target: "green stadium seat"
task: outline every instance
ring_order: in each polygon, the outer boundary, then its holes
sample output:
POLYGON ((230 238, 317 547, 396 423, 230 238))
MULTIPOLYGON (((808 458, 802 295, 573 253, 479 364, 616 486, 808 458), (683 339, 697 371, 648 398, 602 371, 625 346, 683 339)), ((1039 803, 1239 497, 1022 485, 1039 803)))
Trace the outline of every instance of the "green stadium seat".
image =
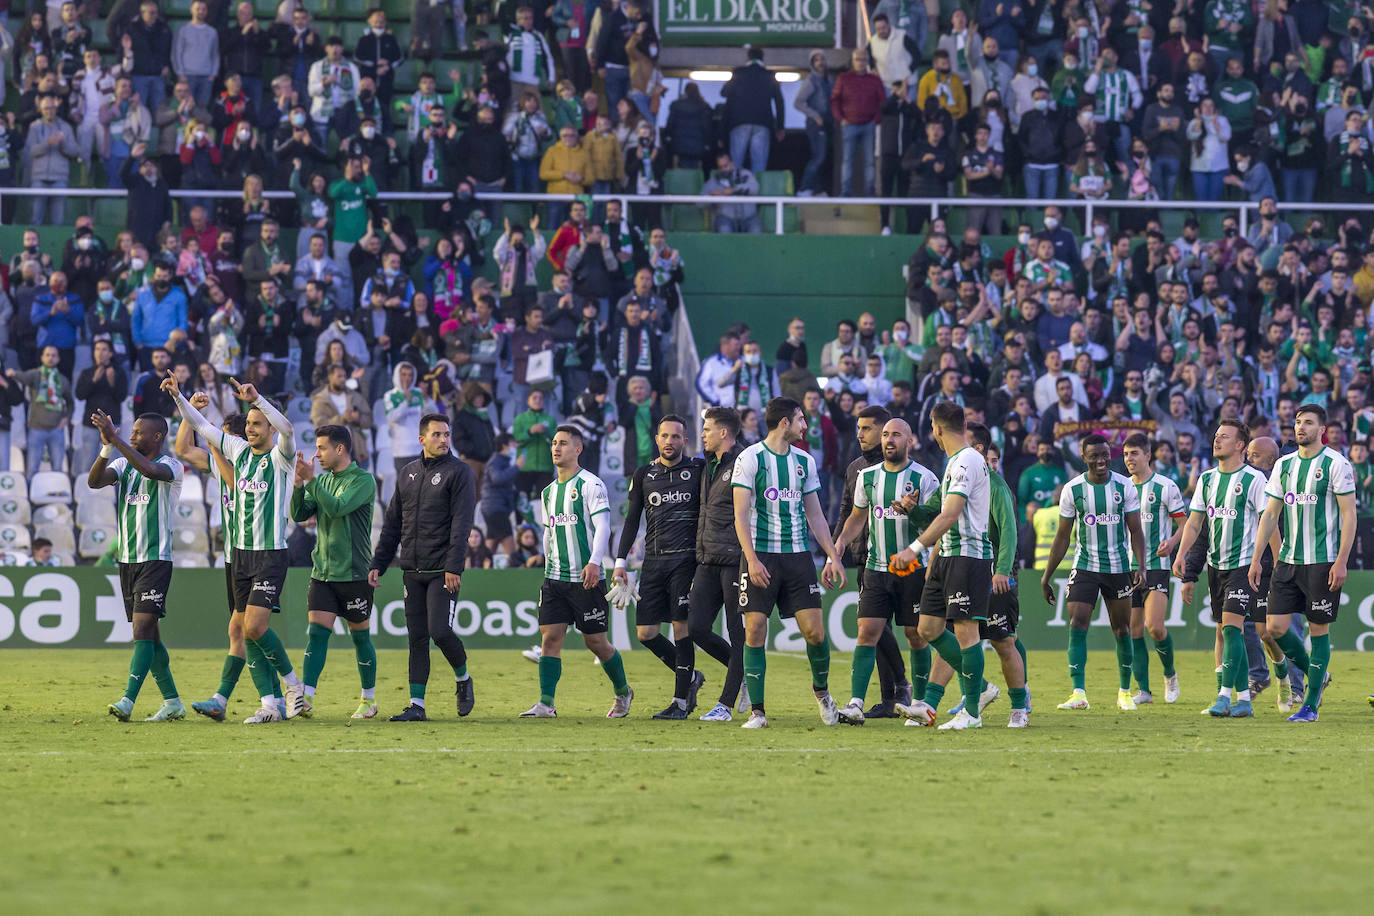
MULTIPOLYGON (((792 171, 784 170, 762 172, 759 176, 759 195, 764 196, 793 196, 794 192, 792 171)), ((783 207, 783 231, 788 234, 799 230, 799 210, 794 207, 783 207)), ((765 233, 776 232, 776 206, 765 205, 761 207, 760 215, 765 233)))
POLYGON ((670 169, 665 172, 664 188, 667 195, 696 195, 701 193, 704 181, 701 171, 697 169, 670 169))
POLYGON ((397 96, 408 95, 418 88, 419 75, 423 67, 423 62, 408 59, 396 70, 394 88, 397 96))
POLYGON ((1195 214, 1190 211, 1171 209, 1164 209, 1159 211, 1161 229, 1167 240, 1171 242, 1182 235, 1184 222, 1195 214))
POLYGON ((96 48, 104 51, 109 49, 108 32, 107 22, 103 19, 96 19, 88 22, 87 25, 91 32, 92 40, 92 45, 96 48))
POLYGON ((357 21, 345 21, 337 24, 336 32, 341 36, 346 54, 351 56, 357 46, 360 39, 367 31, 367 26, 365 22, 357 21))
MULTIPOLYGON (((253 0, 253 4, 255 15, 260 18, 275 19, 279 5, 278 0, 253 0)), ((173 0, 173 2, 184 2, 184 0, 173 0)))
POLYGON ((387 15, 388 22, 393 24, 407 22, 411 19, 414 4, 413 0, 382 0, 380 6, 387 15))
POLYGON ((1210 210, 1199 212, 1200 234, 1203 238, 1221 238, 1223 234, 1223 220, 1228 214, 1224 211, 1214 211, 1210 210))
POLYGON ((93 202, 92 214, 93 220, 97 225, 102 224, 118 225, 121 229, 125 226, 127 217, 127 204, 125 200, 117 198, 96 198, 93 202))
POLYGON ((167 0, 162 10, 163 15, 168 17, 177 16, 188 18, 190 17, 190 10, 193 0, 167 0))
POLYGON ((403 53, 408 54, 413 36, 413 26, 407 21, 397 21, 389 19, 389 28, 394 34, 403 53))
POLYGON ((331 0, 330 15, 336 20, 342 21, 351 20, 362 21, 367 12, 373 5, 374 0, 331 0))

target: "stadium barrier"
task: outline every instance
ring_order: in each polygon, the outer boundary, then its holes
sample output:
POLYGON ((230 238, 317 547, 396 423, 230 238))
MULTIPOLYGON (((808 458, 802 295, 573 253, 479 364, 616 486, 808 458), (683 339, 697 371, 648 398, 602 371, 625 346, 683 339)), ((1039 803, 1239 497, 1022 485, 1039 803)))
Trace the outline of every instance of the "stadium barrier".
MULTIPOLYGON (((115 569, 83 568, 11 568, 0 574, 0 648, 97 648, 127 645, 133 630, 126 620, 115 569)), ((456 630, 470 649, 523 649, 538 641, 537 602, 542 573, 536 570, 476 571, 465 572, 456 608, 456 630)), ((226 643, 225 583, 223 570, 176 569, 169 593, 169 612, 161 630, 171 649, 222 649, 226 643)), ((1063 607, 1067 570, 1056 581, 1057 606, 1051 609, 1042 598, 1037 574, 1029 570, 1019 582, 1022 642, 1032 651, 1064 651, 1067 639, 1067 616, 1063 607)), ((1374 572, 1352 572, 1341 597, 1342 617, 1332 628, 1333 649, 1364 651, 1374 649, 1374 572)), ((1178 649, 1212 649, 1214 636, 1204 581, 1198 584, 1192 605, 1183 603, 1180 582, 1171 582, 1167 623, 1178 649)), ((406 643, 400 571, 393 569, 381 579, 371 629, 378 648, 403 649, 406 643)), ((851 569, 846 589, 823 594, 824 617, 833 643, 839 651, 851 651, 856 643, 858 590, 851 569)), ((309 569, 291 569, 284 592, 285 620, 275 627, 290 647, 303 647, 307 625, 305 602, 309 569)), ((805 646, 794 624, 782 625, 775 615, 770 622, 769 649, 802 652, 805 646)), ((610 636, 621 651, 639 647, 633 636, 633 620, 625 612, 612 610, 610 636)), ((1089 632, 1089 648, 1107 650, 1113 645, 1104 607, 1099 607, 1089 632)), ((347 631, 340 621, 334 631, 341 636, 347 631)))

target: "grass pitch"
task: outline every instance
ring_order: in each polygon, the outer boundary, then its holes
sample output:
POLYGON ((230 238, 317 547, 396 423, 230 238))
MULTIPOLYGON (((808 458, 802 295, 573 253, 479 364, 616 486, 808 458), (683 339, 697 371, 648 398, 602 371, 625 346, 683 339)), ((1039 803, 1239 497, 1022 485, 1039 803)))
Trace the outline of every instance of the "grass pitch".
MULTIPOLYGON (((254 728, 237 724, 257 706, 246 676, 231 703, 229 722, 117 723, 103 709, 123 691, 129 654, 125 650, 0 651, 5 678, 0 729, 0 879, 6 913, 290 912, 637 913, 906 912, 1057 913, 1367 912, 1371 882, 1365 853, 1373 807, 1374 715, 1363 698, 1374 684, 1374 662, 1361 653, 1333 656, 1334 683, 1316 726, 1289 725, 1274 709, 1274 689, 1261 695, 1254 721, 1217 721, 1198 714, 1215 693, 1210 655, 1182 652, 1183 700, 1166 708, 1157 662, 1151 669, 1161 703, 1129 715, 1115 710, 1114 655, 1093 652, 1089 667, 1090 712, 1058 712, 1068 688, 1062 652, 1031 653, 1032 727, 1009 732, 1005 697, 987 711, 982 732, 948 733, 877 720, 861 728, 820 726, 804 657, 769 656, 769 731, 745 732, 733 724, 652 721, 671 693, 671 675, 646 651, 625 656, 637 697, 630 719, 609 722, 610 685, 585 651, 566 653, 556 721, 519 721, 514 716, 537 698, 537 670, 515 652, 473 652, 477 709, 460 721, 437 652, 427 724, 405 725, 376 720, 348 725, 358 688, 351 646, 336 638, 312 719, 254 728)), ((173 669, 186 703, 214 692, 223 654, 173 651, 173 669)), ((404 652, 379 652, 381 716, 398 712, 406 702, 404 652)), ((848 698, 849 657, 836 655, 831 688, 841 704, 848 698)), ((707 659, 701 713, 714 701, 723 671, 707 659)), ((159 702, 151 677, 134 714, 150 715, 159 702)))

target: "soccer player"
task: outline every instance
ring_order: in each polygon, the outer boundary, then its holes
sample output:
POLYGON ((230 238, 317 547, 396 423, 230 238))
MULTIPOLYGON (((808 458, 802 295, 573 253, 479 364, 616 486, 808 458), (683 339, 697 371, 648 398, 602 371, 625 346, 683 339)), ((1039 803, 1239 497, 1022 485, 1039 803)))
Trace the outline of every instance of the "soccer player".
POLYGON ((326 661, 329 639, 337 616, 346 619, 355 651, 362 692, 360 704, 351 719, 369 719, 378 715, 375 693, 377 656, 369 632, 374 587, 368 582, 371 554, 371 529, 376 493, 376 479, 352 460, 353 439, 347 428, 336 424, 316 427, 316 453, 308 463, 298 452, 290 510, 292 520, 298 524, 314 516, 318 525, 307 597, 308 618, 308 645, 303 661, 306 698, 302 715, 311 716, 315 691, 326 661), (317 476, 314 470, 315 459, 326 474, 317 476))
POLYGON ((458 715, 468 716, 475 704, 474 685, 468 672, 465 647, 451 624, 465 562, 468 535, 472 528, 477 496, 474 472, 450 450, 451 428, 446 414, 425 414, 419 424, 420 457, 399 469, 395 492, 385 514, 382 531, 366 577, 372 589, 395 558, 401 567, 408 640, 409 705, 389 721, 407 722, 426 721, 425 697, 430 671, 430 642, 439 648, 454 673, 458 715))
POLYGON ((636 618, 638 640, 675 673, 674 698, 667 708, 653 718, 683 720, 695 709, 697 694, 705 679, 695 668, 695 652, 689 633, 689 594, 696 567, 695 551, 700 502, 700 477, 705 460, 685 457, 685 420, 671 413, 659 421, 655 438, 660 457, 634 471, 629 485, 626 521, 621 533, 612 580, 628 590, 627 559, 639 531, 641 516, 645 518, 644 564, 640 576, 636 618), (675 646, 662 635, 661 625, 671 622, 675 646))
MULTIPOLYGON (((909 703, 914 691, 923 693, 930 671, 930 649, 919 636, 915 636, 921 648, 912 650, 914 684, 907 681, 905 666, 889 620, 878 637, 876 666, 879 674, 881 693, 880 700, 864 713, 869 718, 890 718, 895 716, 894 703, 909 703)), ((873 405, 860 411, 856 421, 856 437, 861 452, 846 468, 838 525, 833 528, 832 536, 837 539, 854 506, 854 496, 860 472, 883 462, 884 454, 882 439, 883 427, 892 416, 884 407, 873 405)), ((860 587, 867 563, 867 527, 853 535, 848 553, 842 553, 847 565, 857 566, 860 587)), ((924 584, 924 568, 913 573, 924 584)), ((930 474, 934 489, 938 487, 938 481, 930 474)), ((914 611, 910 631, 915 634, 914 611)), ((864 513, 863 523, 866 527, 869 521, 864 513)), ((919 586, 914 593, 919 600, 919 586)))
MULTIPOLYGON (((1288 659, 1307 674, 1307 688, 1302 707, 1287 720, 1293 722, 1316 722, 1330 663, 1330 625, 1335 621, 1347 572, 1347 563, 1355 534, 1354 470, 1346 458, 1321 443, 1327 415, 1321 407, 1309 404, 1298 407, 1293 424, 1298 450, 1278 459, 1265 491, 1270 498, 1261 518, 1257 541, 1264 544, 1275 531, 1282 515, 1285 533, 1270 586, 1267 628, 1288 659), (1300 638, 1290 630, 1290 613, 1303 612, 1308 619, 1312 648, 1310 658, 1300 638)), ((1250 562, 1249 581, 1258 590, 1263 569, 1258 555, 1250 562)))
POLYGON ((1060 498, 1060 520, 1042 579, 1042 593, 1052 607, 1056 603, 1052 579, 1067 550, 1071 531, 1076 527, 1078 545, 1067 586, 1066 607, 1070 623, 1068 660, 1073 689, 1069 699, 1057 708, 1080 711, 1090 708, 1085 689, 1088 627, 1099 593, 1104 600, 1116 645, 1119 680, 1117 707, 1126 712, 1137 708, 1129 689, 1133 670, 1133 652, 1130 631, 1130 596, 1144 582, 1144 540, 1139 517, 1139 494, 1130 479, 1112 471, 1110 449, 1106 438, 1094 432, 1079 439, 1080 453, 1088 470, 1065 485, 1060 498), (1132 572, 1131 554, 1135 554, 1135 568, 1132 572))
MULTIPOLYGON (((1273 538, 1262 554, 1262 575, 1256 605, 1257 612, 1249 623, 1254 637, 1247 635, 1247 654, 1261 664, 1251 663, 1252 675, 1257 667, 1263 670, 1262 659, 1267 655, 1273 669, 1277 691, 1276 706, 1279 712, 1290 713, 1293 697, 1304 692, 1304 673, 1295 667, 1290 667, 1282 650, 1269 632, 1267 626, 1268 597, 1278 545, 1273 538), (1254 651, 1249 644, 1254 640, 1260 643, 1259 651, 1254 651)), ((1280 455, 1278 444, 1270 437, 1252 438, 1246 452, 1247 463, 1269 478, 1280 455)), ((1300 614, 1290 614, 1289 618, 1300 639, 1306 618, 1300 614)), ((1252 677, 1251 689, 1252 703, 1256 695, 1256 683, 1252 677)))
MULTIPOLYGON (((917 539, 895 556, 894 565, 904 569, 916 561, 919 552, 941 545, 928 571, 920 602, 919 633, 959 676, 966 706, 939 728, 951 731, 982 727, 977 713, 983 681, 984 661, 978 623, 987 619, 990 594, 993 588, 993 550, 989 532, 991 505, 990 472, 986 461, 970 446, 963 406, 953 402, 941 402, 931 410, 932 437, 948 458, 939 490, 940 512, 917 539), (946 620, 954 620, 954 633, 946 630, 946 620)), ((936 712, 921 699, 902 709, 903 715, 927 726, 934 724, 936 712)))
POLYGON ((838 709, 828 690, 830 652, 820 605, 821 591, 808 545, 808 527, 829 559, 820 577, 825 586, 842 587, 846 579, 842 562, 834 547, 818 497, 819 481, 815 458, 794 445, 806 436, 807 419, 799 402, 780 396, 769 401, 764 412, 767 433, 763 440, 745 449, 736 460, 734 476, 734 526, 742 548, 739 605, 745 616, 744 670, 751 703, 751 715, 742 727, 752 729, 769 727, 765 711, 766 644, 769 618, 775 606, 781 618, 794 618, 805 643, 822 722, 828 726, 838 723, 838 709))
MULTIPOLYGON (((859 726, 866 720, 863 704, 877 658, 877 645, 890 620, 903 627, 911 648, 914 671, 919 649, 929 655, 929 647, 917 630, 920 599, 925 577, 923 568, 899 576, 889 570, 890 559, 915 538, 915 520, 897 505, 902 498, 912 496, 923 502, 938 490, 938 481, 931 472, 908 456, 913 433, 904 419, 889 419, 880 427, 881 462, 857 472, 852 509, 841 527, 834 550, 843 557, 846 547, 867 530, 868 547, 861 582, 858 610, 858 633, 851 678, 851 701, 839 710, 840 721, 859 726)), ((903 696, 902 706, 911 702, 903 696)))
POLYGON ((608 550, 610 534, 609 504, 604 482, 578 465, 583 446, 582 433, 572 425, 557 426, 550 447, 556 474, 554 481, 544 488, 540 497, 546 517, 544 539, 545 577, 540 590, 539 615, 542 653, 539 660, 540 699, 519 717, 554 718, 556 688, 561 676, 561 652, 569 625, 575 624, 583 635, 585 645, 601 663, 602 669, 611 682, 616 696, 606 718, 628 717, 634 693, 626 678, 623 659, 607 637, 609 610, 602 580, 602 561, 608 550))
POLYGON ((1263 474, 1243 462, 1249 439, 1248 426, 1237 420, 1221 420, 1214 436, 1213 455, 1218 464, 1202 473, 1194 490, 1188 520, 1182 532, 1179 557, 1174 561, 1174 571, 1181 579, 1186 570, 1186 555, 1205 524, 1208 538, 1207 573, 1212 615, 1217 631, 1222 673, 1216 702, 1204 712, 1215 717, 1253 717, 1249 686, 1249 665, 1244 643, 1243 630, 1245 619, 1257 611, 1259 582, 1252 585, 1247 579, 1251 560, 1257 559, 1263 548, 1255 541, 1259 518, 1265 506, 1264 492, 1266 481, 1263 474))
POLYGON ((167 721, 185 718, 186 712, 172 678, 169 653, 160 638, 159 621, 165 614, 172 569, 172 519, 181 486, 182 470, 179 461, 160 453, 168 430, 166 420, 158 414, 144 414, 135 421, 129 442, 122 441, 110 417, 98 409, 91 416, 92 425, 99 431, 103 445, 87 476, 91 490, 114 486, 118 535, 117 561, 126 617, 133 625, 134 645, 125 695, 107 708, 119 721, 128 721, 144 680, 151 671, 164 699, 160 708, 144 721, 167 721), (117 450, 121 456, 110 462, 110 455, 117 450))
POLYGON ((701 493, 696 545, 697 564, 689 593, 689 630, 692 640, 727 669, 718 703, 701 717, 701 721, 728 722, 732 720, 731 709, 738 699, 740 713, 749 708, 747 691, 742 691, 743 669, 744 625, 738 604, 741 548, 733 526, 733 475, 735 463, 744 446, 738 442, 740 419, 737 410, 727 407, 709 407, 704 413, 702 432, 703 450, 707 458, 701 477, 701 493), (714 632, 715 619, 723 604, 729 642, 714 632))
MULTIPOLYGON (((1185 505, 1176 481, 1154 472, 1151 443, 1144 433, 1132 433, 1123 443, 1123 459, 1137 490, 1144 541, 1145 570, 1143 586, 1133 590, 1131 598, 1131 629, 1133 668, 1139 691, 1133 699, 1137 705, 1150 704, 1154 698, 1149 686, 1149 655, 1144 644, 1147 629, 1160 659, 1165 680, 1165 702, 1174 704, 1179 696, 1179 683, 1175 667, 1172 639, 1165 626, 1170 580, 1169 557, 1178 545, 1181 534, 1180 522, 1185 518, 1185 505)), ((1132 571, 1136 569, 1132 555, 1132 571)))
POLYGON ((182 394, 173 375, 166 377, 160 387, 174 398, 182 416, 207 442, 215 445, 234 469, 232 527, 227 535, 234 550, 233 577, 236 614, 241 614, 247 664, 262 701, 261 709, 244 721, 248 725, 282 721, 283 713, 278 705, 269 666, 274 667, 284 683, 286 719, 298 715, 304 706, 304 684, 294 671, 280 638, 270 626, 271 613, 278 613, 287 570, 285 527, 290 496, 288 484, 295 452, 292 425, 273 404, 257 393, 253 385, 230 380, 236 397, 247 405, 244 438, 240 439, 215 428, 182 394))

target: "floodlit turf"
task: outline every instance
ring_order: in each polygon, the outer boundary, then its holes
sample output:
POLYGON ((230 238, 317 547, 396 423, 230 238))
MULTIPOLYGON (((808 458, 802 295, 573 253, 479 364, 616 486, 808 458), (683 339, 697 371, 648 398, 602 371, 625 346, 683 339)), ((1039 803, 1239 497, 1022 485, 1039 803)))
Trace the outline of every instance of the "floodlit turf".
MULTIPOLYGON (((0 703, 0 878, 5 912, 267 912, 638 913, 891 912, 1067 913, 1368 912, 1374 714, 1363 698, 1374 685, 1374 661, 1343 652, 1331 660, 1336 682, 1315 726, 1289 725, 1275 710, 1273 688, 1261 695, 1254 721, 1216 721, 1198 714, 1214 694, 1210 656, 1182 654, 1183 700, 1166 708, 1157 663, 1152 667, 1160 703, 1128 715, 1115 710, 1114 656, 1092 653, 1088 713, 1057 712, 1068 690, 1063 653, 1032 653, 1033 727, 1009 732, 1005 697, 988 710, 981 733, 946 733, 879 720, 861 728, 820 726, 804 657, 769 656, 769 731, 747 732, 732 724, 652 721, 671 693, 671 676, 649 652, 626 654, 637 697, 629 720, 607 721, 611 688, 585 650, 566 657, 556 722, 515 719, 537 696, 536 668, 513 652, 474 652, 477 711, 461 722, 436 652, 428 724, 404 725, 378 720, 348 724, 358 688, 350 645, 336 638, 313 719, 251 728, 238 723, 255 708, 246 676, 230 705, 230 723, 118 724, 104 710, 124 689, 126 651, 0 651, 5 687, 0 703)), ((174 672, 186 703, 214 692, 222 654, 173 651, 174 672)), ((378 695, 384 718, 405 705, 405 654, 382 652, 378 695)), ((849 657, 836 655, 832 683, 838 702, 849 699, 849 657)), ((703 713, 719 689, 721 669, 707 660, 703 713)), ((135 718, 152 714, 159 697, 150 677, 135 718)))

